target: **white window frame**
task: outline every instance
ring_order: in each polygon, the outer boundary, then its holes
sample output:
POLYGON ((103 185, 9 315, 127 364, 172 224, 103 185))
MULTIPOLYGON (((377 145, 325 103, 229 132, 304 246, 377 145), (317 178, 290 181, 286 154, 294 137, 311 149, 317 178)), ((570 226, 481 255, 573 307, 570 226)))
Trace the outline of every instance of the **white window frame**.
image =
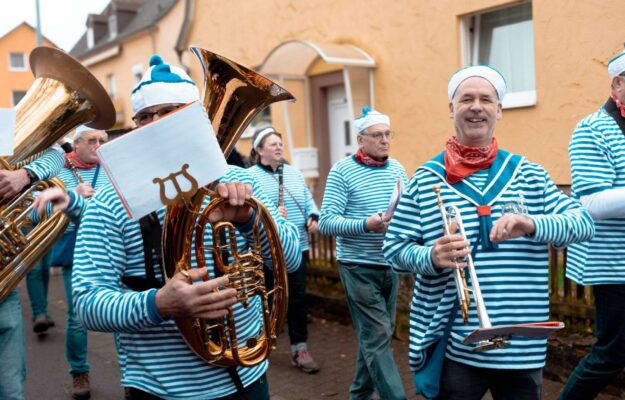
POLYGON ((22 72, 27 71, 28 67, 27 63, 26 54, 22 52, 9 52, 8 56, 9 60, 9 71, 18 72, 22 72), (23 63, 23 67, 17 67, 12 65, 12 55, 21 55, 22 57, 23 63))
MULTIPOLYGON (((470 66, 473 60, 477 60, 479 56, 479 39, 481 23, 481 15, 487 13, 515 6, 523 3, 513 3, 500 7, 467 15, 461 18, 461 45, 463 66, 470 66), (470 32, 472 18, 475 18, 473 26, 474 31, 472 35, 470 32), (472 38, 478 38, 478 40, 472 40, 472 38)), ((502 106, 505 109, 528 107, 536 106, 537 100, 536 87, 534 90, 511 92, 506 93, 502 106)))

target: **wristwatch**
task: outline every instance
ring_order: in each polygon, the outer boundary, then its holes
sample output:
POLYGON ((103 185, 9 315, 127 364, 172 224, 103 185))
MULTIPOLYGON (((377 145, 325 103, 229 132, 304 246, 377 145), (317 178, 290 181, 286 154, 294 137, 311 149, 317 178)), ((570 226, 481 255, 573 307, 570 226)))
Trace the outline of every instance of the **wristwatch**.
POLYGON ((35 173, 31 170, 27 168, 24 168, 28 176, 30 185, 31 185, 36 182, 40 180, 39 179, 35 173))

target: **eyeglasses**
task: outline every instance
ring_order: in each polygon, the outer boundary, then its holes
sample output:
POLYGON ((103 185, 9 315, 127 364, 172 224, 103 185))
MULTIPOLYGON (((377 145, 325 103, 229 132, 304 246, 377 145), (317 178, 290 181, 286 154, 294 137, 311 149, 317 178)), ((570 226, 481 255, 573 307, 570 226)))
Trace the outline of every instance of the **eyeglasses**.
POLYGON ((99 143, 101 145, 106 143, 107 141, 106 139, 102 138, 91 138, 87 140, 86 139, 87 144, 91 146, 93 146, 99 143))
POLYGON ((139 113, 132 117, 133 121, 138 125, 144 125, 154 120, 154 116, 158 115, 159 118, 171 112, 176 110, 183 105, 178 105, 176 106, 166 107, 153 112, 143 112, 139 113))
POLYGON ((394 136, 394 132, 390 131, 376 131, 372 132, 366 133, 361 133, 361 135, 365 136, 369 136, 376 140, 381 140, 383 136, 384 137, 388 140, 392 139, 394 136))

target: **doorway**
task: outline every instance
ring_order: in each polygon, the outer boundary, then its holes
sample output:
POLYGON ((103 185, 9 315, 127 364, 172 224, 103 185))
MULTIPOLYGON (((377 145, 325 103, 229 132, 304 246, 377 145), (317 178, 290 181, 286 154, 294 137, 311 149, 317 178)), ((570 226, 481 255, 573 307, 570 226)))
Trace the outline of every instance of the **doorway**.
POLYGON ((345 88, 343 84, 327 87, 328 128, 330 157, 330 164, 333 165, 338 161, 349 155, 354 154, 357 150, 356 138, 351 129, 350 121, 351 117, 349 112, 348 103, 345 93, 345 88))

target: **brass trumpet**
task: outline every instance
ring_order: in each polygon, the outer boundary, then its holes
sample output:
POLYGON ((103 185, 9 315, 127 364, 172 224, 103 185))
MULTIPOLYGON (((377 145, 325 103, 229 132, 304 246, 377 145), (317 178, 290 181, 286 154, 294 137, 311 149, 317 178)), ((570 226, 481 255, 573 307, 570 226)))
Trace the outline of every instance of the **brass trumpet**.
MULTIPOLYGON (((491 328, 492 326, 483 299, 471 254, 466 255, 467 263, 467 267, 471 281, 472 290, 469 289, 463 268, 459 267, 456 261, 456 266, 453 270, 454 278, 458 295, 459 304, 465 326, 469 320, 469 307, 471 303, 469 292, 473 293, 480 328, 491 328)), ((443 229, 446 236, 450 235, 450 229, 451 223, 455 220, 458 226, 459 233, 463 240, 467 240, 462 218, 460 211, 456 206, 450 206, 446 208, 441 198, 439 185, 432 188, 437 197, 438 206, 440 211, 443 222, 443 229)), ((490 339, 479 341, 473 351, 480 352, 508 347, 509 343, 504 336, 497 336, 490 339)))

